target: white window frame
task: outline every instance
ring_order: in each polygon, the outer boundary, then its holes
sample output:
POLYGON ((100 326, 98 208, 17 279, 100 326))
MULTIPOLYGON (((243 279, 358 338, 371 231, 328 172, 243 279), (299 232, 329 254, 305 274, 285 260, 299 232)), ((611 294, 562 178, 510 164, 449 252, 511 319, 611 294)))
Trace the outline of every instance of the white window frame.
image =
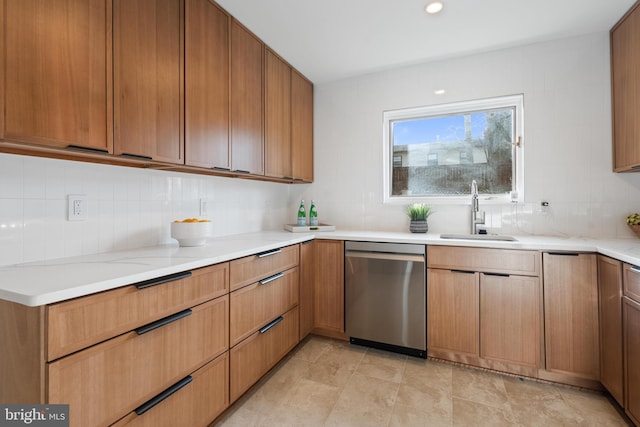
POLYGON ((511 107, 515 107, 515 126, 514 143, 516 147, 513 160, 513 170, 514 191, 500 195, 480 194, 480 198, 486 201, 497 203, 514 202, 522 202, 524 197, 524 96, 520 94, 491 98, 395 110, 383 111, 383 204, 403 204, 421 202, 432 204, 461 204, 469 202, 469 197, 460 195, 452 196, 443 195, 429 196, 392 196, 391 192, 393 144, 391 133, 391 122, 398 120, 420 118, 432 116, 439 116, 511 107))

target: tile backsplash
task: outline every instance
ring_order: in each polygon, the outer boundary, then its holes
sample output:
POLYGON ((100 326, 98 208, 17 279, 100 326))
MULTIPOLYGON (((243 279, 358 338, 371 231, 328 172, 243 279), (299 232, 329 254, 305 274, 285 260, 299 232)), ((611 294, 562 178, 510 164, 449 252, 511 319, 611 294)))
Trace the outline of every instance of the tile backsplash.
POLYGON ((204 217, 213 221, 216 236, 271 229, 280 229, 288 218, 289 190, 287 185, 273 183, 95 164, 7 154, 0 154, 0 265, 127 249, 175 242, 170 236, 170 221, 199 216, 200 198, 207 199, 208 215, 204 217), (68 194, 87 194, 89 220, 76 222, 67 221, 67 198, 68 194))

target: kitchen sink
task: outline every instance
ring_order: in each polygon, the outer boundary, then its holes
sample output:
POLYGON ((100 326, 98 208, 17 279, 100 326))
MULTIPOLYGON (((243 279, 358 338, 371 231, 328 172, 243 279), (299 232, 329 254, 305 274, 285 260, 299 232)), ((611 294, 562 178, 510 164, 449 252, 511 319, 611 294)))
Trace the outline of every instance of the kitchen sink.
POLYGON ((494 241, 517 241, 517 239, 511 236, 504 235, 484 234, 441 234, 439 238, 446 239, 473 240, 494 241))

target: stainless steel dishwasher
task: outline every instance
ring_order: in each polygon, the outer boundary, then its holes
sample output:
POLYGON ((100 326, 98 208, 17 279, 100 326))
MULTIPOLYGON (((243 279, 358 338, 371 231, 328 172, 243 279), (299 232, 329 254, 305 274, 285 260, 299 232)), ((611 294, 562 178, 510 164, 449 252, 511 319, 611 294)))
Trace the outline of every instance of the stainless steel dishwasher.
POLYGON ((425 245, 411 244, 346 241, 345 246, 345 302, 346 332, 352 343, 426 358, 426 298, 425 245))

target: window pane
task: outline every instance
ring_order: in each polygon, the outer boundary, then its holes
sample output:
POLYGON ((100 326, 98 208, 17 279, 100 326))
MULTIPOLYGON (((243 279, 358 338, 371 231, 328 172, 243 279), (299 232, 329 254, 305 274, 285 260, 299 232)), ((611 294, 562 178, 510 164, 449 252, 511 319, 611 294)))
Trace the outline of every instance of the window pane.
POLYGON ((505 108, 448 115, 423 117, 406 120, 391 120, 390 125, 393 154, 391 194, 395 196, 405 195, 416 196, 443 195, 459 195, 468 194, 471 181, 476 179, 480 194, 503 194, 513 190, 513 144, 515 108, 505 108))

